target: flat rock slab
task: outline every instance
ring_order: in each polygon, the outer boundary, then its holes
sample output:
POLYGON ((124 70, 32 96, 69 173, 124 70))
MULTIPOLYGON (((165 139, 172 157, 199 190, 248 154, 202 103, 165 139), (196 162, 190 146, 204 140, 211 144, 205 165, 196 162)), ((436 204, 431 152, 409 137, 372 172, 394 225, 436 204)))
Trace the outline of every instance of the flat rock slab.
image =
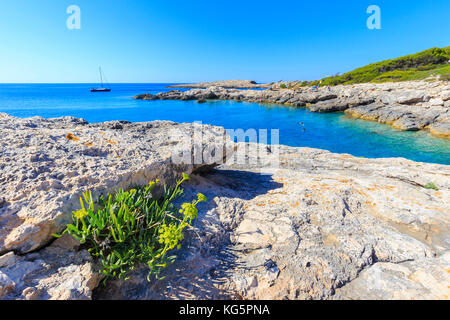
POLYGON ((61 231, 71 219, 72 211, 79 209, 79 196, 88 188, 92 190, 95 196, 134 185, 143 185, 156 178, 169 184, 180 178, 182 172, 190 173, 205 166, 213 166, 234 151, 226 144, 231 143, 223 128, 193 124, 178 124, 171 122, 130 123, 123 121, 116 121, 99 124, 89 124, 82 119, 68 117, 55 119, 45 119, 38 117, 21 119, 0 113, 0 155, 0 253, 11 251, 26 253, 42 247, 52 239, 52 234, 61 231))
POLYGON ((129 282, 112 282, 96 291, 95 297, 99 299, 420 299, 448 299, 450 278, 449 252, 450 246, 450 166, 420 163, 402 159, 366 159, 314 149, 282 147, 280 149, 280 165, 276 168, 272 165, 264 165, 269 155, 259 156, 250 151, 245 164, 223 166, 212 172, 194 176, 185 190, 186 201, 199 192, 205 193, 209 201, 199 207, 199 217, 184 246, 178 253, 179 261, 165 271, 166 280, 145 283, 145 271, 136 271, 129 282), (440 190, 431 190, 423 187, 433 181, 440 190))

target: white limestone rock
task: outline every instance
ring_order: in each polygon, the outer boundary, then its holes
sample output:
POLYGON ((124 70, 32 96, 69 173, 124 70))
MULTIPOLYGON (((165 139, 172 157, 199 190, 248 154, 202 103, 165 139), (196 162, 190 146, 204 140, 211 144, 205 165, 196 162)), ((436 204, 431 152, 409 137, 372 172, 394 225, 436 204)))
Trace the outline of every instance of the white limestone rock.
POLYGON ((194 176, 185 190, 185 200, 192 198, 198 191, 208 196, 208 202, 199 206, 199 217, 182 250, 177 263, 165 272, 167 278, 161 282, 144 283, 145 273, 135 273, 130 282, 111 282, 105 289, 99 289, 98 298, 105 299, 366 299, 418 299, 425 298, 448 299, 449 269, 447 259, 450 247, 450 201, 450 167, 443 165, 419 163, 403 159, 366 159, 314 149, 280 146, 280 168, 262 165, 266 156, 260 156, 260 162, 221 167, 213 172, 194 176), (435 183, 439 190, 430 190, 423 187, 430 182, 435 183))
POLYGON ((52 238, 52 234, 61 231, 67 223, 71 221, 72 211, 79 209, 79 196, 89 188, 95 196, 133 185, 143 185, 156 178, 170 184, 180 177, 182 172, 190 173, 194 170, 207 166, 214 166, 216 162, 222 162, 224 157, 233 152, 230 140, 222 128, 192 124, 179 124, 159 121, 144 123, 132 123, 116 121, 99 124, 88 124, 85 120, 68 117, 53 119, 33 118, 21 119, 0 113, 0 130, 2 134, 0 141, 0 192, 2 199, 0 203, 0 254, 13 250, 22 253, 33 251, 45 245, 52 238), (180 161, 182 155, 186 155, 187 159, 180 161))

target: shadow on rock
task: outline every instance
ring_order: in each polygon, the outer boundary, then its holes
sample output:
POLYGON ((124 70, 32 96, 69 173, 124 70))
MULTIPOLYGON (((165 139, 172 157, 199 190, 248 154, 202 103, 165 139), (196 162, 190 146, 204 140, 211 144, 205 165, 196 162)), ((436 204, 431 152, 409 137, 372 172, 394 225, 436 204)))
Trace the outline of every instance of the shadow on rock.
POLYGON ((184 186, 184 195, 178 200, 177 204, 190 201, 200 192, 208 198, 209 202, 199 205, 198 218, 191 229, 186 232, 183 247, 176 253, 178 257, 175 263, 167 268, 164 273, 165 279, 147 281, 147 270, 144 265, 130 274, 130 279, 109 281, 106 285, 101 285, 94 291, 93 299, 102 299, 163 300, 168 299, 239 299, 231 285, 229 280, 234 273, 234 269, 244 267, 239 265, 230 238, 230 234, 239 224, 245 211, 245 202, 267 192, 281 187, 282 185, 273 181, 270 175, 263 175, 253 172, 226 170, 212 170, 199 174, 193 175, 189 183, 184 186))

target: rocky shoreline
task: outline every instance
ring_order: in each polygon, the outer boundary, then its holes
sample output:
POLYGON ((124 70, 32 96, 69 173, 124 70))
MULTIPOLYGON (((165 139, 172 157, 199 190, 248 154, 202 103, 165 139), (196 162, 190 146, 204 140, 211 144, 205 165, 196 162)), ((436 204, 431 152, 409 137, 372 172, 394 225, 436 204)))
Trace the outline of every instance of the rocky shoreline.
POLYGON ((315 149, 233 143, 222 128, 205 125, 164 122, 131 123, 124 121, 89 124, 85 120, 69 117, 54 119, 33 118, 21 119, 0 113, 0 152, 0 299, 317 299, 448 299, 450 278, 450 166, 414 162, 404 159, 367 159, 315 149), (62 230, 77 205, 80 194, 88 187, 97 195, 138 184, 142 185, 157 177, 170 185, 184 171, 192 176, 181 201, 191 199, 200 191, 210 200, 199 206, 199 216, 178 253, 178 261, 166 270, 164 280, 147 282, 145 268, 136 268, 128 281, 111 281, 103 287, 96 261, 68 235, 53 241, 51 234, 62 230), (201 161, 177 163, 178 156, 185 153, 194 161, 199 152, 201 161), (237 156, 244 149, 244 162, 237 161, 237 156), (426 188, 432 182, 435 189, 426 188))
POLYGON ((298 107, 305 107, 314 112, 344 112, 353 117, 388 124, 397 129, 408 131, 428 130, 433 136, 450 139, 450 83, 442 81, 433 82, 419 81, 406 82, 375 84, 360 84, 320 88, 314 91, 309 88, 292 90, 286 89, 271 88, 267 90, 249 90, 229 89, 219 86, 210 86, 205 89, 194 89, 183 92, 175 90, 154 95, 150 94, 137 95, 134 99, 153 100, 197 100, 202 103, 208 99, 215 99, 267 103, 275 103, 298 107))

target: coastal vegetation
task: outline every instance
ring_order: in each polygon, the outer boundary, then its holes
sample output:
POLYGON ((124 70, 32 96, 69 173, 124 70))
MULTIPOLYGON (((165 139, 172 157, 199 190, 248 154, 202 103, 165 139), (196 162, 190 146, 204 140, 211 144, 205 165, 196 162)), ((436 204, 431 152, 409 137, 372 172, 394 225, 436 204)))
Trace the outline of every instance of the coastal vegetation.
POLYGON ((437 186, 432 182, 429 183, 424 186, 425 189, 429 189, 437 191, 439 190, 437 186))
POLYGON ((339 74, 325 78, 321 80, 311 81, 304 81, 298 84, 298 86, 307 86, 320 84, 326 86, 336 86, 334 85, 365 83, 371 82, 375 83, 403 81, 422 80, 433 77, 438 77, 442 80, 450 80, 450 47, 443 48, 433 48, 414 54, 409 55, 394 59, 387 60, 371 64, 340 75, 339 74))
POLYGON ((173 201, 181 195, 183 191, 180 186, 184 181, 189 180, 189 176, 183 173, 183 178, 179 180, 174 188, 163 186, 163 196, 159 198, 154 196, 154 192, 158 186, 159 180, 151 181, 146 187, 139 187, 126 191, 120 190, 113 195, 101 196, 96 202, 88 189, 80 200, 81 208, 73 213, 73 223, 68 225, 62 234, 69 234, 78 239, 83 247, 87 248, 93 257, 99 259, 102 265, 101 271, 105 277, 105 281, 111 278, 127 279, 127 275, 139 263, 146 263, 149 270, 148 281, 152 275, 158 278, 162 270, 175 260, 176 256, 170 254, 171 250, 181 247, 184 229, 189 228, 197 216, 197 204, 206 200, 205 196, 199 193, 198 198, 189 203, 184 203, 178 211, 173 201))

